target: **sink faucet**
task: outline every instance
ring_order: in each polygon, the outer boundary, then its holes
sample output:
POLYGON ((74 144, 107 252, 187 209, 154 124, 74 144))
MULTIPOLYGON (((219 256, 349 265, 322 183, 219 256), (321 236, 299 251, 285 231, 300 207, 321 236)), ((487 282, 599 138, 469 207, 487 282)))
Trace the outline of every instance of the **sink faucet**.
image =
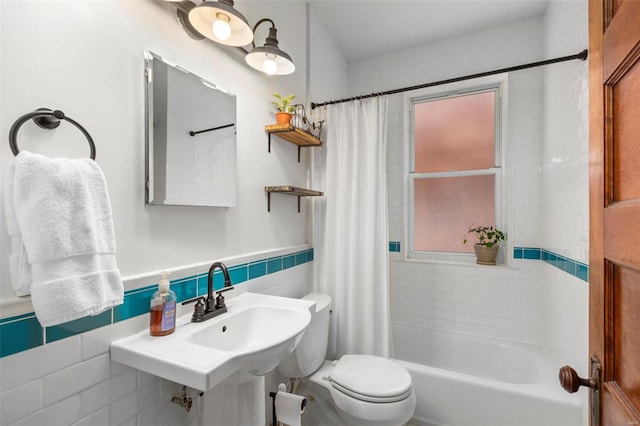
POLYGON ((226 266, 220 262, 214 262, 211 266, 208 273, 207 290, 207 298, 199 297, 182 302, 183 305, 189 303, 196 302, 191 322, 202 322, 228 311, 224 299, 223 292, 233 289, 229 274, 226 266), (222 289, 214 292, 213 279, 215 269, 220 269, 224 278, 224 285, 222 289), (217 298, 213 295, 217 293, 217 298))
POLYGON ((224 304, 224 298, 221 293, 232 289, 232 285, 230 279, 227 266, 220 262, 214 262, 211 266, 208 273, 208 293, 206 301, 206 308, 205 313, 213 310, 224 308, 226 313, 226 307, 224 304), (217 292, 218 297, 214 298, 213 276, 216 268, 218 268, 222 271, 224 278, 224 288, 217 292), (218 299, 220 299, 220 303, 216 303, 218 299))

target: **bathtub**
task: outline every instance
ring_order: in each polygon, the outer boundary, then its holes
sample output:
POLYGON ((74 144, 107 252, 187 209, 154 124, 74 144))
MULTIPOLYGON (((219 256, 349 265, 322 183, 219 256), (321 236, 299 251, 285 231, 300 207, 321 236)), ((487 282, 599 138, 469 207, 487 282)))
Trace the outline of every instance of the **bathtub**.
POLYGON ((537 346, 455 332, 448 332, 399 323, 392 323, 393 347, 393 358, 410 372, 418 403, 411 424, 424 426, 584 426, 582 404, 579 396, 565 393, 558 384, 557 371, 552 365, 547 355, 537 346))

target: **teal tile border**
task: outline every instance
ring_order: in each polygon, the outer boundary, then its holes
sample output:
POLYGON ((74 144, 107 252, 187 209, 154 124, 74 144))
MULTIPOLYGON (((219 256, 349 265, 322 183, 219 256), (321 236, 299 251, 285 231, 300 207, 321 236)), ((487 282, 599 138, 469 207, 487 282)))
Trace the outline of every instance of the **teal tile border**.
POLYGON ((248 274, 249 274, 248 278, 249 280, 253 279, 258 278, 267 274, 267 264, 265 260, 257 262, 253 262, 248 265, 248 274))
POLYGON ((283 269, 282 264, 283 264, 282 260, 282 256, 278 256, 280 257, 271 258, 267 259, 267 274, 269 274, 281 271, 283 269))
POLYGON ((44 344, 44 339, 43 330, 33 313, 28 314, 4 319, 0 323, 0 353, 4 356, 10 355, 40 346, 44 344))
MULTIPOLYGON (((11 355, 98 328, 141 315, 149 313, 149 303, 152 296, 157 290, 157 284, 132 290, 126 291, 123 304, 108 310, 98 315, 79 319, 55 326, 43 328, 33 313, 26 314, 0 319, 0 358, 11 355)), ((314 248, 278 256, 256 260, 252 262, 229 266, 229 273, 233 285, 237 285, 247 281, 306 263, 314 260, 314 248)), ((177 294, 178 302, 207 294, 207 272, 192 276, 171 281, 170 288, 177 294)), ((224 285, 221 271, 217 270, 214 274, 214 289, 220 289, 224 285)))
MULTIPOLYGON (((578 278, 583 281, 588 282, 589 271, 589 267, 585 264, 541 248, 531 247, 514 247, 513 252, 514 259, 541 260, 569 274, 578 278)), ((389 241, 389 252, 400 252, 400 242, 394 241, 389 241)))
POLYGON ((283 257, 283 269, 288 269, 292 267, 296 266, 296 259, 295 255, 290 255, 283 257))
POLYGON ((147 313, 150 308, 149 304, 152 296, 157 290, 157 286, 150 286, 125 292, 124 303, 113 308, 113 323, 118 322, 147 313))
POLYGON ((573 276, 574 276, 583 281, 588 282, 589 270, 589 266, 585 264, 567 257, 558 254, 545 249, 528 247, 514 247, 514 259, 521 259, 540 260, 573 276))
POLYGON ((46 328, 46 342, 48 343, 63 339, 75 335, 111 324, 112 322, 112 314, 111 310, 109 310, 97 315, 83 318, 58 325, 49 327, 46 328))
POLYGON ((538 248, 526 247, 514 247, 514 259, 542 260, 542 249, 538 248))

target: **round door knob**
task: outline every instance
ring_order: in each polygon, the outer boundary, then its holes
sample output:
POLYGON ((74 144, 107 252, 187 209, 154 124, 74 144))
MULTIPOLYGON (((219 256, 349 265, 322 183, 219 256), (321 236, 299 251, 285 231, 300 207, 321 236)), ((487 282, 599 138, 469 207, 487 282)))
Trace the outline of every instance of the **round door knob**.
POLYGON ((578 390, 580 386, 594 387, 595 386, 591 381, 586 379, 580 378, 576 372, 572 367, 568 366, 562 366, 559 371, 559 380, 561 385, 563 389, 570 393, 574 393, 578 390))

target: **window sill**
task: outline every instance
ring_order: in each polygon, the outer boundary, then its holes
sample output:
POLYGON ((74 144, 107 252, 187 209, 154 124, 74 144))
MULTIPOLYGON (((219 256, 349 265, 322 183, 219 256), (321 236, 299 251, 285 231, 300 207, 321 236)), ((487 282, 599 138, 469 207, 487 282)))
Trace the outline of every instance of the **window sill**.
POLYGON ((506 270, 521 271, 520 267, 503 263, 495 265, 480 265, 475 262, 475 258, 473 261, 453 260, 424 259, 416 258, 410 258, 399 256, 396 258, 391 260, 392 262, 399 263, 407 263, 424 264, 450 266, 457 266, 473 268, 486 269, 506 270))

